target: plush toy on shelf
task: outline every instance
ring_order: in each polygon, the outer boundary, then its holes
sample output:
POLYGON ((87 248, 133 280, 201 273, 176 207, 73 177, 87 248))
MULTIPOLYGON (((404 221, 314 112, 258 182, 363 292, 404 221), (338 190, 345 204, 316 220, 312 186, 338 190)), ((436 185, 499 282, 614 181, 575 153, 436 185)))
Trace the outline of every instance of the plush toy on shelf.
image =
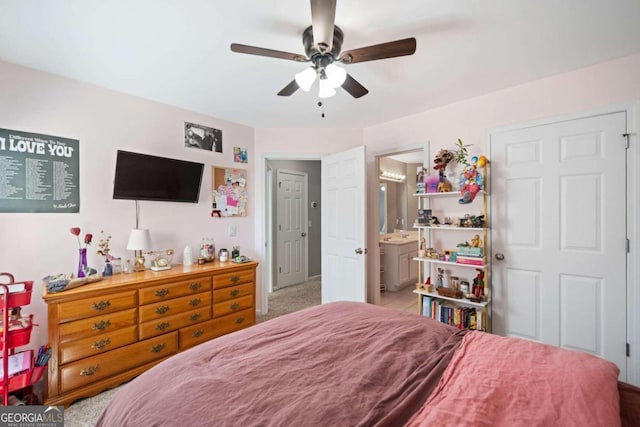
POLYGON ((478 168, 486 166, 487 160, 485 156, 478 157, 474 156, 471 160, 471 164, 465 167, 460 179, 460 192, 463 198, 459 199, 459 204, 464 204, 471 203, 475 198, 477 194, 483 187, 484 183, 484 179, 478 168))
POLYGON ((446 178, 445 169, 446 171, 447 166, 454 158, 454 153, 445 149, 441 149, 437 154, 434 159, 435 164, 433 168, 434 170, 438 170, 439 174, 439 180, 437 190, 437 192, 447 192, 452 191, 452 187, 451 183, 446 178))

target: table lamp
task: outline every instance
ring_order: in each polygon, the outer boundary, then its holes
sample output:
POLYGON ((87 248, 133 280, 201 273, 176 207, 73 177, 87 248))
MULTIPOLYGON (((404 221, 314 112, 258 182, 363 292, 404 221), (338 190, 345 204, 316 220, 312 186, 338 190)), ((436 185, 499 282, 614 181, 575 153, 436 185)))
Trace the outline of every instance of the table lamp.
POLYGON ((133 270, 137 272, 145 270, 145 259, 143 255, 143 251, 149 249, 151 245, 150 242, 150 235, 148 229, 138 229, 136 228, 131 231, 127 245, 127 250, 134 250, 135 261, 133 270))

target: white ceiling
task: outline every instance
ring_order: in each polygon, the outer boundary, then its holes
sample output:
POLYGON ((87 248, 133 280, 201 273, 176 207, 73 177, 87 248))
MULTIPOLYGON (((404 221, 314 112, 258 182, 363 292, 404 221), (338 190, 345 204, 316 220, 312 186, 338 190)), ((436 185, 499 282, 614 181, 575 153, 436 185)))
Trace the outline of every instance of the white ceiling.
POLYGON ((413 36, 417 39, 416 55, 349 65, 346 70, 371 92, 357 100, 340 88, 336 96, 325 101, 325 119, 317 105, 317 90, 306 93, 299 91, 289 98, 275 95, 306 65, 290 61, 232 53, 229 47, 232 42, 303 54, 301 34, 311 21, 309 0, 232 0, 162 0, 0 0, 0 59, 254 127, 338 127, 361 128, 533 80, 640 52, 640 1, 636 0, 384 0, 337 0, 336 23, 345 33, 343 51, 413 36))

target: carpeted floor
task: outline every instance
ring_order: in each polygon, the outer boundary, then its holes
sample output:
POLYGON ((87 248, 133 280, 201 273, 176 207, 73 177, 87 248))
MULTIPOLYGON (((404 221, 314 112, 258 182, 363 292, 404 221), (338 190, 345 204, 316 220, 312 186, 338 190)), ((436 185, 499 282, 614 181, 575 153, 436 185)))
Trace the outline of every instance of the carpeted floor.
MULTIPOLYGON (((287 287, 274 292, 270 295, 268 304, 269 310, 268 314, 256 316, 256 322, 259 323, 292 312, 321 303, 321 281, 319 276, 307 282, 287 287)), ((65 419, 64 423, 65 427, 87 427, 94 426, 96 421, 113 396, 121 386, 116 388, 106 391, 94 397, 83 399, 75 402, 64 410, 64 415, 65 419)))
POLYGON ((260 315, 256 316, 256 322, 258 323, 312 306, 321 304, 321 277, 315 277, 308 281, 280 289, 271 293, 268 298, 268 313, 265 315, 260 315))

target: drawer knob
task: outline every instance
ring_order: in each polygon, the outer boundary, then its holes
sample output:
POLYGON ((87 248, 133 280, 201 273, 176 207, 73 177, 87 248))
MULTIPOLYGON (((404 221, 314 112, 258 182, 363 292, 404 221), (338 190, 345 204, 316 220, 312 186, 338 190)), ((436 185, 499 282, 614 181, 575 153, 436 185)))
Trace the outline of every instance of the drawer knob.
POLYGON ((191 315, 190 318, 191 321, 197 321, 201 316, 201 314, 199 313, 195 313, 191 315))
POLYGON ((199 330, 193 331, 195 332, 191 335, 195 338, 197 338, 203 335, 204 333, 205 332, 201 329, 197 329, 199 330))
POLYGON ((166 328, 170 326, 171 325, 167 322, 163 322, 161 323, 156 325, 156 329, 162 331, 166 329, 166 328))
POLYGON ((156 308, 156 313, 159 314, 165 314, 170 308, 169 306, 163 305, 161 306, 156 308))
POLYGON ((201 284, 198 282, 194 282, 189 285, 189 288, 193 291, 195 291, 201 288, 201 284))
POLYGON ((99 311, 101 311, 106 309, 110 306, 110 302, 108 300, 106 301, 102 301, 95 303, 93 303, 93 309, 99 311))
POLYGON ((231 310, 237 310, 240 306, 241 305, 237 303, 233 303, 230 307, 231 310))
POLYGON ((233 276, 229 279, 232 280, 230 281, 234 283, 240 280, 240 277, 238 276, 233 276))
POLYGON ((96 373, 99 369, 99 365, 96 365, 92 366, 88 367, 90 368, 82 369, 80 371, 80 376, 90 376, 96 373))
POLYGON ((244 317, 238 317, 235 321, 235 323, 239 324, 243 323, 244 319, 244 317))
POLYGON ((201 299, 200 298, 196 298, 191 300, 190 299, 189 304, 192 306, 196 306, 200 304, 201 303, 201 299))
POLYGON ((106 321, 95 322, 93 325, 92 330, 103 330, 109 327, 111 324, 110 320, 106 320, 106 321))
POLYGON ((169 290, 165 288, 164 288, 155 292, 155 295, 158 297, 164 297, 169 294, 169 290))
POLYGON ((108 345, 110 344, 110 339, 102 339, 99 341, 94 342, 91 346, 93 349, 97 349, 100 350, 104 348, 108 345))
POLYGON ((151 352, 155 353, 159 353, 160 352, 165 348, 165 344, 164 343, 160 343, 160 344, 155 345, 151 347, 151 352))
POLYGON ((230 296, 234 297, 238 296, 240 292, 238 291, 240 290, 235 289, 230 292, 230 296))

